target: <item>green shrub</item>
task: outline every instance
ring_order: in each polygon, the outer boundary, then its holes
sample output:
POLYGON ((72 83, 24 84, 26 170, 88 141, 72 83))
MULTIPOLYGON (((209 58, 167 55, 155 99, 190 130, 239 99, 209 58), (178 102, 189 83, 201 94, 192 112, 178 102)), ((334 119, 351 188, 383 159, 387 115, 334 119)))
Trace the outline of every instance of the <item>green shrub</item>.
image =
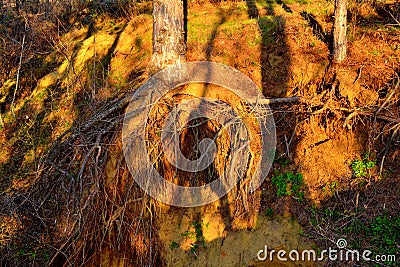
POLYGON ((272 180, 272 182, 275 188, 276 188, 276 192, 277 196, 292 196, 300 200, 304 198, 304 194, 305 193, 300 190, 302 185, 304 184, 303 182, 303 178, 302 174, 298 173, 294 174, 291 172, 281 173, 277 173, 277 172, 273 175, 272 180))
POLYGON ((356 160, 352 161, 350 166, 351 166, 353 176, 357 178, 366 177, 370 176, 370 172, 369 170, 374 168, 376 165, 376 161, 372 161, 368 159, 368 154, 361 160, 356 160))

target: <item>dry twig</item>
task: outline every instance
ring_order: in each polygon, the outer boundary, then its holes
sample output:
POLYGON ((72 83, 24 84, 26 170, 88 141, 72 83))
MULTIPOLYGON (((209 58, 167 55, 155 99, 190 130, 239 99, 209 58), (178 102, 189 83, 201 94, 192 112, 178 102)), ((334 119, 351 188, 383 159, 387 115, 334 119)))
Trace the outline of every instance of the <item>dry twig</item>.
MULTIPOLYGON (((14 104, 16 96, 16 94, 18 90, 20 74, 22 63, 23 55, 24 51, 25 41, 26 36, 25 31, 24 33, 21 45, 21 50, 20 54, 19 61, 16 78, 16 83, 15 88, 12 99, 10 108, 14 118, 16 117, 14 111, 14 104)), ((25 30, 26 32, 27 23, 25 23, 25 30)))

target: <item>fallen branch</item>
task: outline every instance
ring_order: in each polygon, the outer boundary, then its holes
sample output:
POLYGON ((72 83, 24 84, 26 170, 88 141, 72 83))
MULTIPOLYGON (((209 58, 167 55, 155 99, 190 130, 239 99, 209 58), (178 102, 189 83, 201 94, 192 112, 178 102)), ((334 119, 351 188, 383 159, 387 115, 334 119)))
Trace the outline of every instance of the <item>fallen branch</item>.
POLYGON ((392 90, 386 98, 384 102, 375 113, 375 115, 379 113, 385 106, 393 96, 396 92, 399 86, 400 80, 399 76, 396 73, 397 79, 397 83, 393 90, 392 90))
POLYGON ((353 83, 354 84, 358 81, 361 76, 362 70, 365 65, 364 63, 358 70, 358 73, 356 78, 353 83))
POLYGON ((396 19, 390 11, 386 10, 387 14, 388 12, 389 14, 392 18, 397 24, 391 24, 394 25, 400 26, 400 22, 396 19))
POLYGON ((267 105, 274 104, 286 103, 297 102, 304 102, 308 101, 303 98, 299 96, 292 96, 294 97, 280 98, 272 98, 259 100, 258 104, 269 104, 267 105))
MULTIPOLYGON (((16 78, 16 83, 14 92, 12 101, 10 107, 12 113, 15 119, 15 116, 16 118, 14 111, 14 104, 16 96, 17 91, 19 86, 19 82, 20 72, 22 64, 22 61, 26 36, 25 31, 24 33, 21 46, 21 50, 20 54, 19 61, 16 78)), ((26 32, 26 22, 25 24, 25 30, 26 32)))

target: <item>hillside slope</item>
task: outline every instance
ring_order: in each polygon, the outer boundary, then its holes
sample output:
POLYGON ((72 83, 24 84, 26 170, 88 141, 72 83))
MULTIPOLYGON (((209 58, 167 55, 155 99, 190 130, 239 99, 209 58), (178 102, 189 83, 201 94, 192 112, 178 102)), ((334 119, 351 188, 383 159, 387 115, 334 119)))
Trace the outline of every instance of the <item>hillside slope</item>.
MULTIPOLYGON (((398 254, 400 239, 400 187, 398 182, 400 177, 400 51, 399 4, 392 1, 373 3, 351 1, 349 5, 348 58, 341 66, 329 63, 333 3, 326 1, 288 0, 284 1, 261 0, 254 2, 188 2, 187 61, 214 61, 236 68, 253 80, 267 98, 300 96, 304 102, 271 104, 277 129, 277 151, 272 170, 261 188, 251 195, 243 183, 221 200, 203 207, 191 208, 170 207, 148 197, 136 184, 130 174, 122 153, 121 127, 127 99, 148 77, 147 66, 151 55, 152 29, 151 2, 140 2, 130 13, 89 6, 63 20, 42 22, 39 15, 28 14, 23 18, 11 13, 4 14, 0 30, 3 38, 0 95, 0 263, 5 266, 82 265, 131 266, 271 266, 269 262, 257 261, 256 253, 266 245, 272 249, 320 250, 335 246, 336 239, 345 238, 352 249, 370 249, 375 254, 398 254)), ((212 87, 194 85, 163 101, 153 115, 157 123, 171 109, 169 105, 183 102, 185 92, 212 87)), ((173 176, 173 169, 154 146, 160 139, 155 131, 149 140, 150 155, 161 172, 173 176)), ((301 262, 302 266, 370 266, 364 262, 301 262)), ((280 262, 276 260, 273 266, 299 266, 297 262, 280 262)), ((213 179, 214 173, 204 173, 204 179, 213 179)), ((196 182, 189 174, 181 179, 196 182)))

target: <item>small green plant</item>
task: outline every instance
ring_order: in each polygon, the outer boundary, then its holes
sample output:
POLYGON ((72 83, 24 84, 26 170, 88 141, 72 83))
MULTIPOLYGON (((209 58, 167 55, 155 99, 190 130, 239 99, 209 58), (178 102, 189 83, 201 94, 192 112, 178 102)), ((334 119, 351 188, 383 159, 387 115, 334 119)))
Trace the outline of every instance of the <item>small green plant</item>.
POLYGON ((198 250, 201 248, 205 248, 205 239, 203 233, 203 227, 208 227, 208 224, 204 224, 200 222, 196 221, 194 221, 190 223, 189 229, 181 234, 182 237, 186 239, 190 239, 194 242, 192 242, 190 248, 190 252, 197 258, 198 250))
POLYGON ((334 181, 333 182, 327 183, 325 185, 322 189, 323 193, 328 195, 333 194, 335 193, 338 187, 338 182, 334 181))
POLYGON ((171 250, 179 248, 179 244, 177 242, 173 241, 172 241, 170 247, 170 249, 173 249, 171 250))
POLYGON ((370 54, 372 54, 374 56, 379 56, 380 54, 380 53, 375 47, 371 52, 370 50, 370 54))
POLYGON ((266 216, 268 217, 272 217, 274 212, 272 208, 267 208, 266 212, 266 216))
POLYGON ((27 256, 33 259, 35 259, 37 256, 37 251, 33 250, 31 251, 27 251, 23 249, 20 249, 17 253, 18 256, 27 256))
POLYGON ((196 258, 198 257, 197 253, 200 247, 199 246, 197 243, 192 243, 190 247, 190 251, 196 258))
POLYGON ((302 174, 298 173, 294 174, 291 172, 281 173, 275 172, 275 173, 272 178, 272 182, 275 187, 277 191, 276 192, 277 196, 292 196, 297 199, 301 201, 304 197, 304 193, 300 190, 302 185, 304 184, 303 182, 303 178, 302 174))
POLYGON ((376 165, 376 161, 374 160, 369 160, 369 153, 366 153, 362 160, 356 160, 352 161, 350 166, 351 166, 353 176, 357 178, 367 177, 370 176, 370 169, 373 169, 376 165))

